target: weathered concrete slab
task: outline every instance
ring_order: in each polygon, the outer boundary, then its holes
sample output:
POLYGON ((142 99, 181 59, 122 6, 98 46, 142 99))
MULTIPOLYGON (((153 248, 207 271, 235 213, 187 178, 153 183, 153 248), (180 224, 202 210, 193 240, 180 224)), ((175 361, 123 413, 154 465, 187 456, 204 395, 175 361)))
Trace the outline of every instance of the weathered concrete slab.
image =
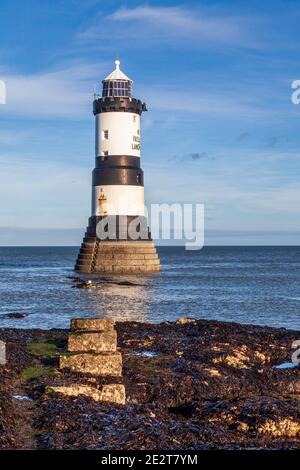
POLYGON ((80 395, 87 396, 98 402, 108 402, 116 404, 125 404, 126 398, 125 388, 123 384, 108 384, 104 385, 99 389, 88 385, 80 384, 73 384, 66 386, 59 386, 53 387, 51 386, 47 387, 46 392, 49 393, 57 393, 62 394, 66 396, 71 396, 76 397, 80 395))
POLYGON ((125 404, 126 402, 126 397, 125 386, 121 384, 108 384, 103 386, 101 393, 101 401, 103 401, 121 404, 125 404))
POLYGON ((96 375, 115 376, 122 376, 122 356, 118 351, 113 353, 82 353, 66 355, 60 355, 59 368, 68 368, 73 371, 76 372, 88 373, 96 375))
POLYGON ((110 331, 96 332, 78 332, 70 333, 68 337, 68 351, 73 352, 86 352, 90 351, 97 352, 115 352, 117 349, 117 334, 115 330, 110 331))
POLYGON ((115 322, 112 318, 81 318, 77 319, 72 319, 71 322, 71 328, 72 332, 81 331, 109 331, 114 330, 115 322))

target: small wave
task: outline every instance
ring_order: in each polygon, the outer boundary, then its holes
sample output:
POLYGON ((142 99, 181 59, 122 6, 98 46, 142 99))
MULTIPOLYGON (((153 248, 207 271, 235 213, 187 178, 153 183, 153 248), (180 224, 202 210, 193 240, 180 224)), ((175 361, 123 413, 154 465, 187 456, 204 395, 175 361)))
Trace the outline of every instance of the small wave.
POLYGON ((9 310, 7 306, 0 306, 1 315, 3 313, 11 313, 13 311, 17 311, 30 310, 34 307, 32 305, 30 306, 22 306, 18 305, 18 306, 9 305, 9 310))

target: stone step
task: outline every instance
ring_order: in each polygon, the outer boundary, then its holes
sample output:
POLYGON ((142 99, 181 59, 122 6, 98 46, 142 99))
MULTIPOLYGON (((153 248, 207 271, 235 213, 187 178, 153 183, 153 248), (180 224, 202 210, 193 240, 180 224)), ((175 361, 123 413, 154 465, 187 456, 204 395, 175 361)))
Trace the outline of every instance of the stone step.
POLYGON ((116 352, 117 348, 117 335, 116 331, 112 330, 113 331, 95 332, 97 331, 85 332, 76 332, 68 334, 68 351, 73 352, 78 352, 91 351, 100 353, 101 352, 116 352))
POLYGON ((76 397, 80 395, 88 396, 97 402, 106 402, 118 404, 125 404, 126 400, 125 386, 122 384, 106 384, 99 388, 93 387, 89 385, 81 384, 71 384, 67 386, 50 386, 46 387, 46 393, 53 394, 62 394, 66 396, 71 396, 76 397))
POLYGON ((98 253, 102 255, 108 254, 109 255, 124 255, 128 254, 128 255, 132 254, 139 255, 147 255, 156 254, 156 251, 153 249, 140 248, 132 249, 128 248, 126 249, 122 249, 114 248, 110 250, 103 250, 99 248, 98 253))
POLYGON ((81 245, 83 247, 94 247, 96 242, 96 240, 91 240, 93 241, 83 241, 81 245))
POLYGON ((108 264, 117 265, 125 267, 138 266, 156 265, 160 264, 160 262, 158 258, 148 259, 122 259, 122 257, 111 259, 110 261, 106 260, 102 260, 101 256, 98 256, 96 261, 95 266, 108 264))
POLYGON ((85 252, 81 253, 81 252, 79 253, 77 258, 78 260, 80 259, 84 260, 82 259, 89 259, 91 260, 93 258, 94 252, 92 251, 88 252, 85 252))
POLYGON ((71 321, 71 331, 74 332, 87 331, 92 332, 90 331, 103 332, 108 332, 114 331, 115 321, 111 318, 72 318, 71 321))
POLYGON ((145 259, 148 260, 146 259, 151 259, 156 258, 154 259, 159 259, 157 251, 155 249, 155 252, 151 253, 147 254, 149 253, 144 254, 145 259))
POLYGON ((94 255, 94 254, 92 251, 88 253, 87 252, 85 253, 78 253, 77 260, 92 259, 94 255))
POLYGON ((67 355, 60 355, 59 365, 60 369, 67 368, 74 372, 89 373, 94 375, 109 376, 122 376, 122 357, 120 352, 116 352, 112 353, 75 353, 67 355))
POLYGON ((96 237, 94 237, 84 236, 83 241, 83 242, 88 243, 96 242, 96 237))
POLYGON ((111 273, 116 274, 134 274, 149 273, 154 272, 152 273, 160 272, 161 268, 160 264, 155 264, 130 266, 116 265, 109 264, 101 265, 97 265, 92 269, 90 265, 78 265, 76 264, 74 269, 77 272, 84 274, 91 274, 89 273, 98 274, 104 273, 107 274, 111 273))
POLYGON ((94 251, 95 245, 96 244, 87 244, 83 245, 80 249, 80 253, 89 253, 94 251))
POLYGON ((79 262, 81 264, 86 264, 92 260, 93 256, 93 254, 90 254, 90 255, 86 257, 82 257, 80 253, 77 258, 77 262, 79 262))
POLYGON ((120 261, 120 260, 124 262, 131 261, 138 261, 141 263, 153 260, 158 260, 158 256, 157 253, 150 254, 144 255, 146 254, 131 254, 125 253, 121 255, 119 254, 110 254, 98 253, 97 258, 99 260, 101 260, 101 262, 107 262, 120 261))
POLYGON ((75 266, 78 268, 83 269, 90 270, 91 266, 91 262, 84 262, 79 260, 77 261, 75 266))
POLYGON ((92 250, 91 252, 87 252, 79 253, 77 260, 78 259, 83 260, 87 259, 91 260, 93 255, 93 254, 92 250))
POLYGON ((105 265, 101 266, 96 266, 93 272, 94 273, 100 273, 127 274, 139 274, 147 272, 148 273, 155 272, 159 272, 160 270, 160 265, 138 266, 125 267, 116 265, 105 265))
POLYGON ((155 249, 153 242, 144 242, 146 241, 138 242, 129 241, 127 242, 123 242, 119 241, 121 242, 99 242, 99 248, 103 251, 107 250, 110 251, 116 249, 121 249, 119 250, 128 249, 155 249))
POLYGON ((85 274, 87 274, 91 273, 91 269, 90 267, 82 266, 76 264, 74 268, 75 271, 78 272, 85 274))

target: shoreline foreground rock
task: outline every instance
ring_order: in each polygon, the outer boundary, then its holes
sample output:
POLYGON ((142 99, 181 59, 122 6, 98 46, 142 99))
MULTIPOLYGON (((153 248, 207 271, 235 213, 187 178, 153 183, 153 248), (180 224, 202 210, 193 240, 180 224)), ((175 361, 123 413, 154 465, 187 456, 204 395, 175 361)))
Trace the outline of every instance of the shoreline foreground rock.
POLYGON ((107 318, 100 328, 97 318, 73 320, 71 331, 61 330, 0 329, 0 340, 6 343, 7 363, 0 366, 0 449, 26 448, 47 449, 196 449, 300 449, 300 367, 277 367, 291 362, 294 341, 300 339, 300 331, 204 320, 185 319, 157 324, 133 322, 115 322, 107 318), (95 357, 120 355, 116 367, 119 375, 98 374, 91 365, 95 357), (86 355, 90 356, 84 364, 80 361, 73 369, 59 366, 77 354, 79 358, 86 355), (99 346, 99 339, 103 339, 103 346, 99 346))

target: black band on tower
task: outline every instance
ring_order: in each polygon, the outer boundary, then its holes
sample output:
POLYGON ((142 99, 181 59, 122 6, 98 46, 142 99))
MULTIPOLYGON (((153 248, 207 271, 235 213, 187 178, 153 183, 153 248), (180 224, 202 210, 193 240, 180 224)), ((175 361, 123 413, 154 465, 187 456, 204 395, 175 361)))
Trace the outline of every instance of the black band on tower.
POLYGON ((109 155, 105 156, 100 156, 96 157, 96 168, 109 168, 113 167, 132 168, 139 169, 140 167, 140 157, 138 157, 127 155, 109 155))
POLYGON ((110 167, 106 168, 94 168, 92 175, 92 186, 109 185, 122 185, 143 186, 143 171, 140 169, 129 168, 115 167, 110 167))

